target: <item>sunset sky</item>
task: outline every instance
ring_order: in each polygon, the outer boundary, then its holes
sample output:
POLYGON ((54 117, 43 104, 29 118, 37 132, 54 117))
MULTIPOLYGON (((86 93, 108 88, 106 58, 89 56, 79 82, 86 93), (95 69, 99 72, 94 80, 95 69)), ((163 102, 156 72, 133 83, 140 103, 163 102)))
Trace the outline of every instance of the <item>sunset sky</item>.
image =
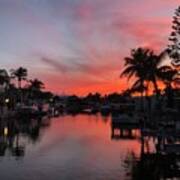
POLYGON ((12 69, 21 66, 26 67, 29 71, 29 77, 33 78, 37 77, 45 83, 47 89, 57 93, 74 94, 83 95, 89 92, 97 92, 106 93, 120 91, 126 88, 130 82, 127 82, 119 77, 123 64, 123 57, 129 55, 130 49, 142 46, 150 47, 158 51, 166 47, 171 29, 171 22, 174 11, 180 3, 180 0, 0 0, 0 68, 12 69))

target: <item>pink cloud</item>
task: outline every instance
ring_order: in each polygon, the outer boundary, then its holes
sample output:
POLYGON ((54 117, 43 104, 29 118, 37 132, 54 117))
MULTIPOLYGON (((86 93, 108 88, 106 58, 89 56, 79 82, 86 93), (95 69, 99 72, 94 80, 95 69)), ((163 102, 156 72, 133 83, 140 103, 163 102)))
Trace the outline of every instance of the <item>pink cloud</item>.
POLYGON ((137 22, 139 21, 133 22, 117 22, 113 24, 115 30, 119 32, 120 33, 122 33, 128 37, 134 40, 138 46, 142 46, 142 45, 146 46, 155 50, 159 50, 162 48, 166 48, 166 46, 168 42, 168 37, 170 33, 171 29, 171 20, 169 19, 157 19, 155 20, 149 20, 143 21, 137 22))

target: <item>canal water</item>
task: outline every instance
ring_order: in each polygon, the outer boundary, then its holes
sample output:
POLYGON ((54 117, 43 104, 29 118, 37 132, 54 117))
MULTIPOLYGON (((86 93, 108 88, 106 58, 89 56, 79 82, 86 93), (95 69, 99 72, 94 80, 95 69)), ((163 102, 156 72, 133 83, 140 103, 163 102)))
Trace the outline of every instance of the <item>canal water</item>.
POLYGON ((111 121, 111 117, 104 117, 99 114, 97 115, 80 115, 72 116, 68 115, 55 118, 40 120, 29 120, 25 123, 24 122, 3 123, 1 130, 0 153, 0 179, 5 180, 119 180, 132 179, 133 163, 140 155, 141 151, 141 142, 139 136, 139 132, 135 130, 132 132, 134 138, 120 138, 117 136, 112 136, 111 121))

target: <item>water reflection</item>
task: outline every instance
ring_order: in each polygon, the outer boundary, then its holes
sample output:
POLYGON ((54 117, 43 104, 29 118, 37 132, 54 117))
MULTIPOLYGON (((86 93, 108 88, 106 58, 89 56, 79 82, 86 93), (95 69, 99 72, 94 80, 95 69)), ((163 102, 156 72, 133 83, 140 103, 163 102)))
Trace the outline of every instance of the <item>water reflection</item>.
POLYGON ((180 159, 178 156, 168 156, 156 153, 157 138, 147 136, 142 138, 139 128, 137 127, 120 126, 112 123, 110 116, 103 117, 99 114, 95 115, 87 115, 86 114, 74 116, 66 115, 50 119, 46 117, 45 118, 29 119, 21 119, 5 120, 0 122, 0 153, 1 157, 0 170, 1 172, 0 179, 17 180, 32 180, 31 174, 34 179, 42 179, 46 180, 50 179, 54 180, 63 179, 75 180, 88 179, 95 179, 99 180, 110 179, 115 180, 120 179, 124 180, 125 179, 142 180, 146 179, 157 180, 175 177, 180 177, 179 167, 180 159))
POLYGON ((144 179, 148 180, 152 180, 171 179, 179 179, 180 177, 180 157, 179 155, 171 154, 168 155, 155 153, 146 152, 141 152, 140 157, 137 157, 135 154, 131 153, 125 161, 126 164, 130 171, 130 173, 131 179, 136 180, 144 180, 144 179))
POLYGON ((139 139, 140 137, 140 130, 135 127, 131 127, 120 125, 118 125, 112 122, 111 125, 111 138, 112 140, 125 139, 139 139))
POLYGON ((2 119, 0 125, 0 156, 5 156, 6 154, 11 155, 17 157, 21 157, 25 155, 25 145, 23 142, 23 140, 30 140, 34 143, 39 140, 40 134, 40 130, 50 125, 50 119, 46 117, 47 118, 27 119, 2 119))
POLYGON ((164 128, 162 134, 162 130, 157 133, 147 133, 141 132, 141 130, 138 126, 130 124, 126 122, 121 123, 112 119, 111 124, 111 140, 118 140, 121 144, 123 140, 136 140, 140 142, 140 154, 135 154, 133 150, 127 153, 126 157, 124 161, 124 166, 126 167, 127 177, 134 180, 150 180, 173 179, 180 179, 180 152, 178 152, 179 145, 179 136, 176 135, 176 133, 172 133, 172 128, 170 134, 168 134, 169 130, 168 131, 164 128), (168 145, 166 145, 166 142, 171 143, 168 145), (177 142, 178 144, 172 144, 177 142), (163 152, 162 150, 163 147, 163 152))

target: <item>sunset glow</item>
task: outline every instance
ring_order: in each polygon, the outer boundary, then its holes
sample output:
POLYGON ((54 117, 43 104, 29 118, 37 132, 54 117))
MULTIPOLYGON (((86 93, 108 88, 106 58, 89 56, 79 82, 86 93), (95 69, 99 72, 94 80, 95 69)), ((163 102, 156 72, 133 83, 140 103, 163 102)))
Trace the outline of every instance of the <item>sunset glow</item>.
POLYGON ((114 92, 121 91, 128 87, 131 83, 119 78, 123 65, 123 58, 129 55, 131 49, 141 46, 146 47, 150 47, 158 52, 166 47, 168 43, 168 38, 171 31, 171 22, 174 11, 179 4, 179 0, 153 0, 149 1, 139 0, 134 0, 130 2, 126 0, 41 0, 0 0, 0 40, 1 38, 0 48, 1 68, 11 69, 21 66, 26 67, 29 71, 30 78, 39 77, 46 85, 46 89, 58 93, 85 95, 89 92, 99 92, 103 94, 114 92))

